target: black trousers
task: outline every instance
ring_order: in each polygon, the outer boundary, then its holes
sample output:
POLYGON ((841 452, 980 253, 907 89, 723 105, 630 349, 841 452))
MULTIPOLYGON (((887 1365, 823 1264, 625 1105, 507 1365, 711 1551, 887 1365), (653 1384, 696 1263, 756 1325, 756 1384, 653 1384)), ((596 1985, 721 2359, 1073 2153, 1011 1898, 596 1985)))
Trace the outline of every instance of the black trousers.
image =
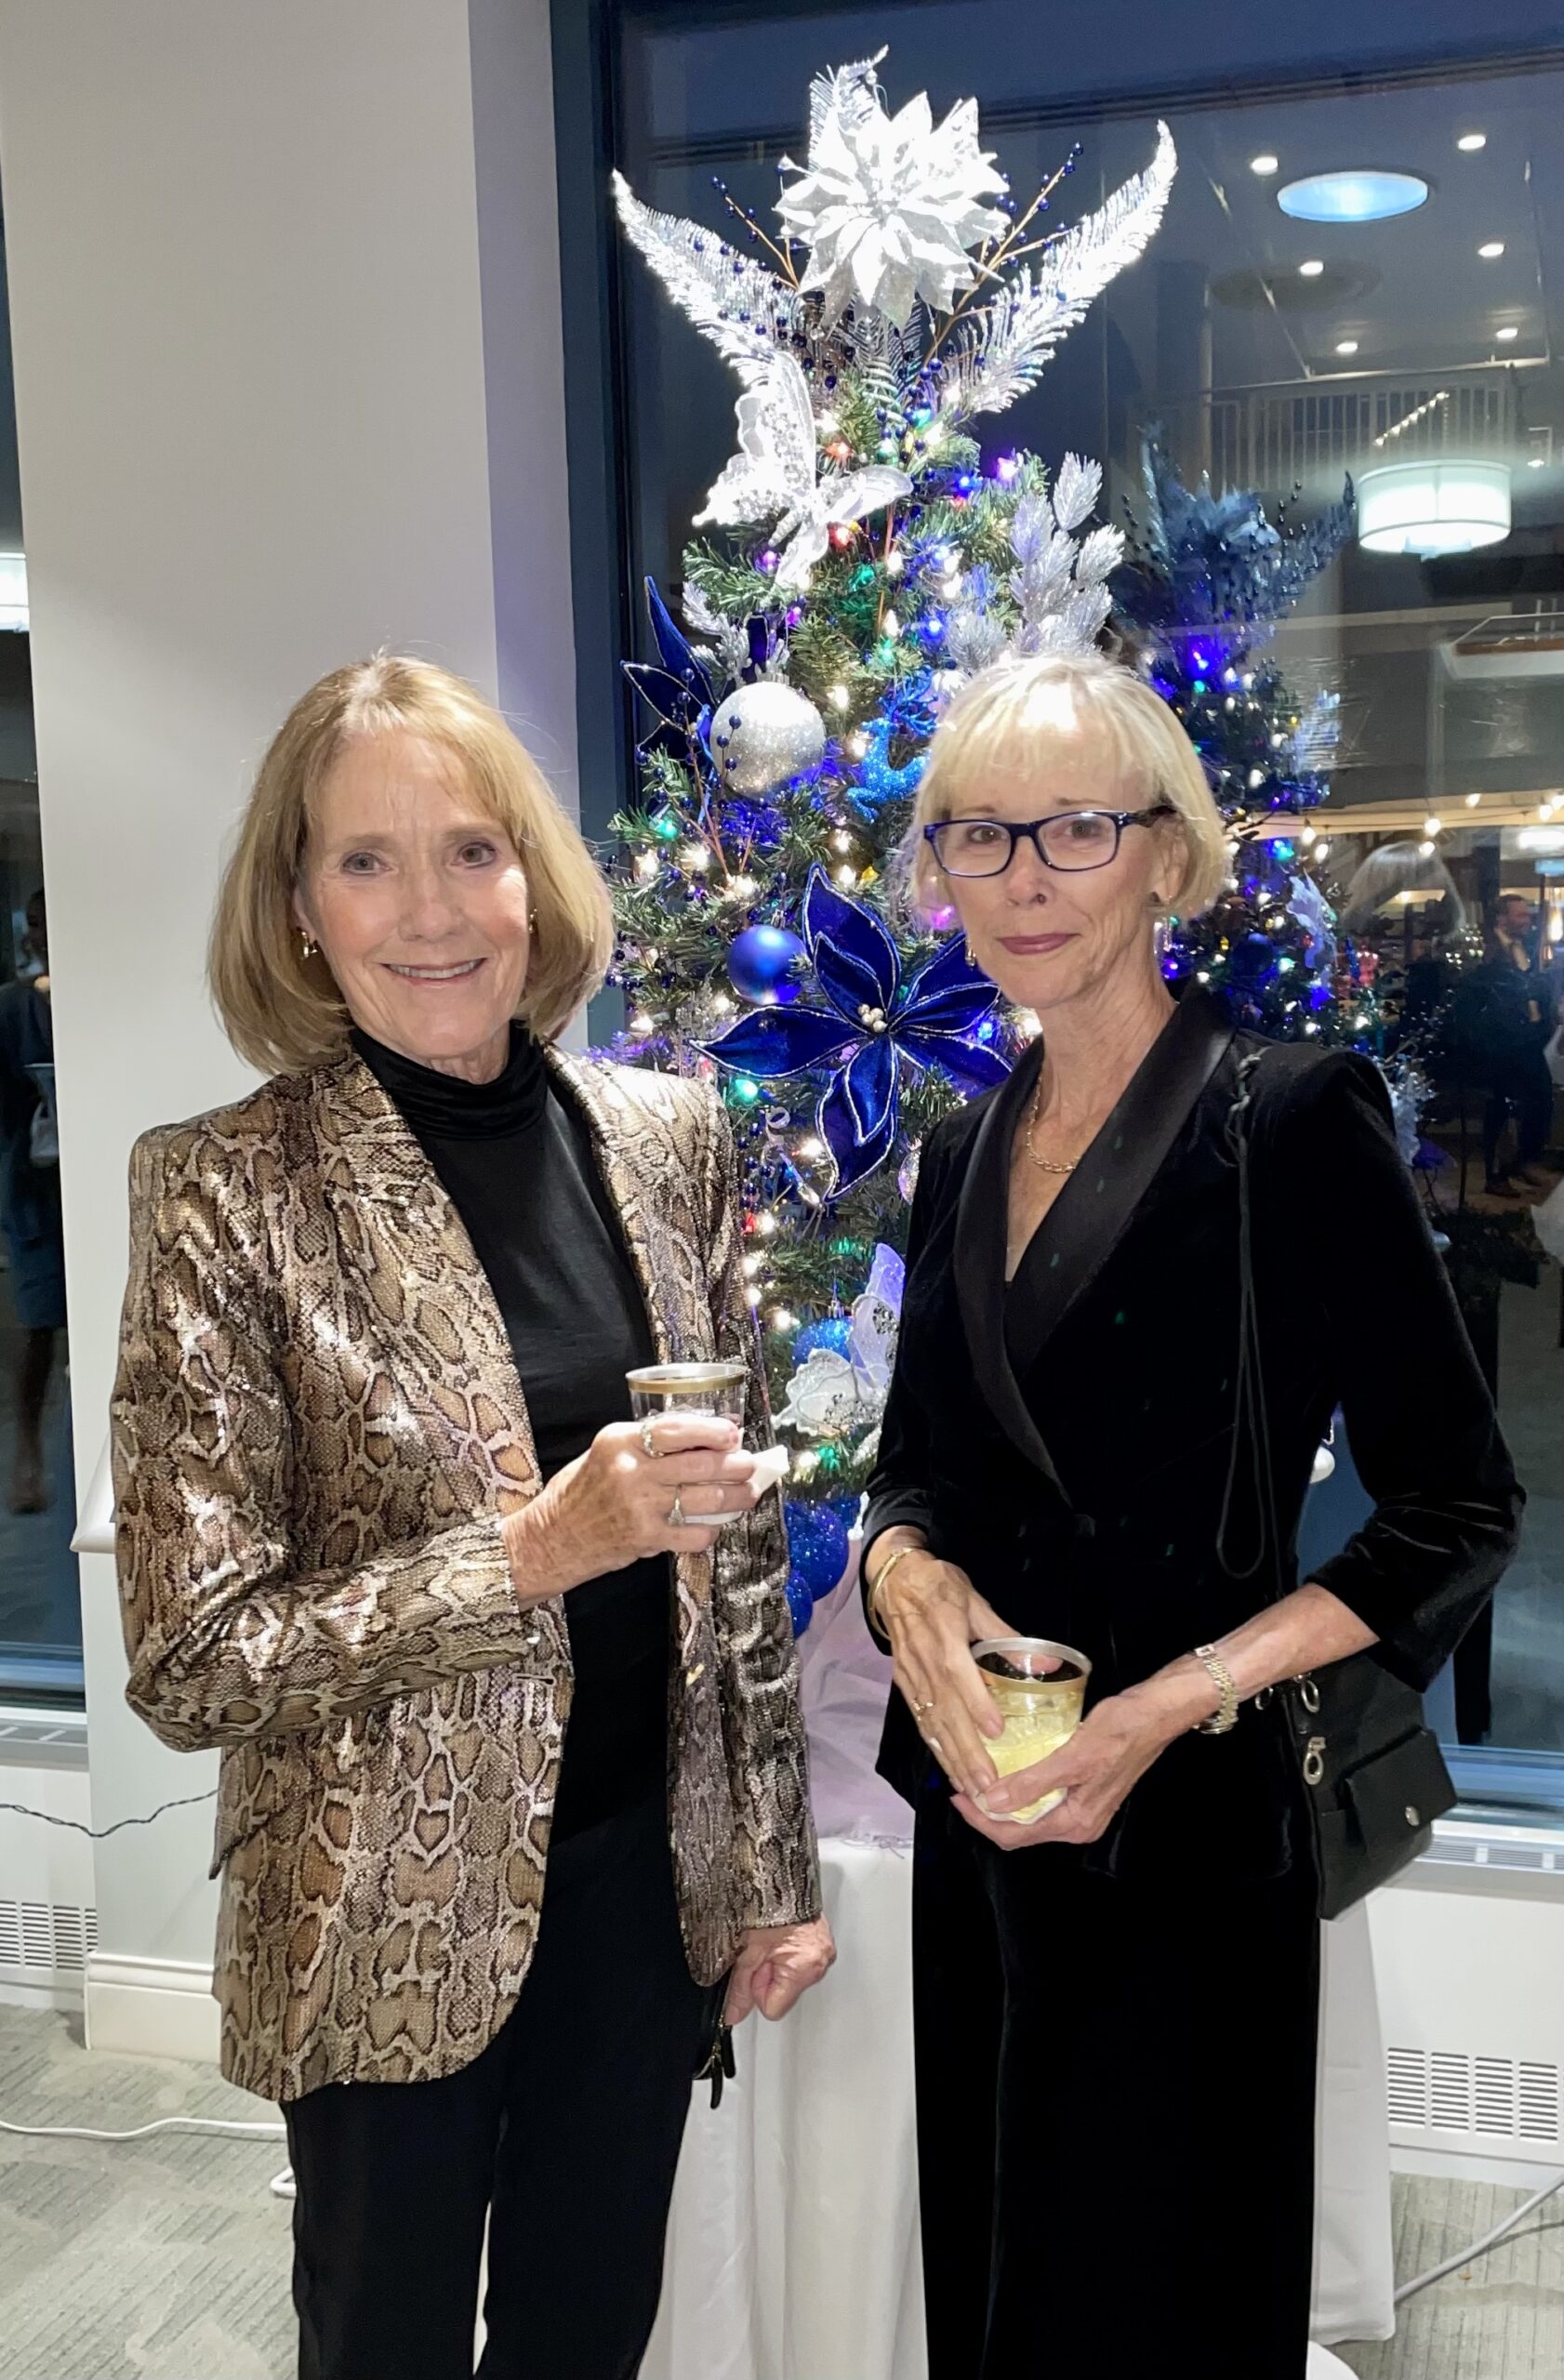
POLYGON ((1187 2370, 1206 2380, 1305 2380, 1311 2291, 1319 1931, 1313 1874, 1203 1893, 1147 1889, 1088 1873, 1071 1845, 1002 1854, 939 1802, 919 1816, 914 1871, 914 1977, 921 2224, 931 2380, 1140 2380, 1187 2370))
POLYGON ((296 2183, 294 2295, 300 2320, 299 2380, 471 2380, 480 2261, 486 2215, 490 2232, 482 2380, 633 2380, 656 2315, 669 2205, 693 2081, 718 2016, 718 1995, 691 1981, 680 1937, 661 1801, 588 1828, 551 1853, 537 1952, 514 2011, 486 2049, 452 2077, 418 2083, 327 2085, 285 2109, 296 2183))
POLYGON ((1517 1164, 1523 1166, 1534 1163, 1546 1146, 1551 1128, 1555 1092, 1541 1041, 1535 1047, 1520 1051, 1492 1069, 1491 1091, 1483 1117, 1483 1143, 1486 1175, 1491 1181, 1499 1171, 1499 1147, 1508 1117, 1513 1112, 1517 1122, 1517 1164))

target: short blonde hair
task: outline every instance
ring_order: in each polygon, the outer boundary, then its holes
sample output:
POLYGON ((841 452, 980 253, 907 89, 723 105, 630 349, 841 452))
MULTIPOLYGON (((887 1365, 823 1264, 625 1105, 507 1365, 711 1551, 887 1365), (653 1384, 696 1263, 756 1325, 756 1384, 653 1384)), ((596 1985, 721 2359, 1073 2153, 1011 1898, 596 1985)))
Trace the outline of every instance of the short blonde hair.
POLYGON ((1061 740, 1061 708, 1095 732, 1113 756, 1118 780, 1135 806, 1162 800, 1173 809, 1184 853, 1184 869, 1164 906, 1185 919, 1200 915, 1215 902, 1231 871, 1226 832, 1199 756, 1170 706, 1133 672, 1095 653, 1042 655, 1002 661, 979 673, 953 696, 934 736, 903 852, 903 875, 912 906, 925 919, 948 906, 948 883, 922 829, 952 814, 962 787, 977 772, 1030 775, 1061 740))
POLYGON ((607 889, 589 848, 503 717, 468 682, 431 662, 381 654, 323 676, 296 704, 265 755, 220 888, 210 945, 207 974, 217 1009, 236 1051, 264 1072, 291 1072, 322 1064, 346 1048, 351 1019, 322 958, 307 958, 294 911, 316 799, 336 759, 350 739, 405 732, 447 749, 485 813, 508 831, 524 863, 536 918, 520 1015, 538 1039, 553 1039, 603 980, 613 947, 607 889))

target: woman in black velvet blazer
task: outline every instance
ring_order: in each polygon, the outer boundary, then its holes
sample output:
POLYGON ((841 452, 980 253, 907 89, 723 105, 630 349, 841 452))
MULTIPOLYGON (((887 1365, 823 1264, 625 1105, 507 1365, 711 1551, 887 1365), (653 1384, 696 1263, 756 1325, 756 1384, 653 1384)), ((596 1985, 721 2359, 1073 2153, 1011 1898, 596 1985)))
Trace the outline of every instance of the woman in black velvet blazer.
POLYGON ((1235 1421, 1239 1208, 1226 1128, 1249 1038, 1200 990, 1173 1006, 1153 950, 1153 913, 1196 914, 1218 891, 1229 863, 1200 763, 1170 710, 1141 682, 1094 657, 1003 665, 959 695, 935 740, 913 831, 918 889, 926 909, 954 908, 979 961, 1042 1030, 1006 1084, 929 1135, 914 1206, 898 1358, 865 1530, 868 1612, 895 1656, 881 1768, 917 1809, 914 1931, 921 2180, 932 2380, 1136 2380, 1186 2369, 1209 2380, 1303 2380, 1310 2297, 1319 1884, 1295 1751, 1267 1686, 1370 1646, 1398 1678, 1425 1686, 1491 1590, 1514 1547, 1519 1490, 1370 1062, 1299 1045, 1278 1054, 1250 1167, 1261 1366, 1283 1573, 1254 1558, 1261 1515, 1235 1421), (1093 1660, 1087 1719, 1065 1751, 1001 1785, 986 1748, 999 1724, 969 1645, 1014 1631, 1060 1639, 1093 1660), (1339 1406, 1375 1513, 1345 1549, 1296 1587, 1292 1553, 1314 1454, 1339 1406), (1064 1804, 1030 1825, 1004 1814, 1062 1786, 1064 1804))

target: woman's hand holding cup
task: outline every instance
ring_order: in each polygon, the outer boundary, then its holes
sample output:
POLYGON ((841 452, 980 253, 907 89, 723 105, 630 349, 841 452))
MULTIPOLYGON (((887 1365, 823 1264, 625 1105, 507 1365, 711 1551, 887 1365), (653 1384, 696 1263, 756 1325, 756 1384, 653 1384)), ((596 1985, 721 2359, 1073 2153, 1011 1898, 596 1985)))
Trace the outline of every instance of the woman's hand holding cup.
POLYGON ((527 1505, 506 1518, 502 1527, 518 1593, 524 1604, 542 1600, 590 1580, 660 1554, 704 1553, 715 1543, 718 1527, 693 1525, 683 1516, 685 1501, 702 1513, 736 1516, 753 1509, 762 1490, 754 1478, 756 1457, 744 1448, 736 1423, 711 1413, 665 1413, 638 1421, 610 1423, 599 1432, 584 1454, 563 1468, 527 1505))
POLYGON ((1010 1633, 1002 1621, 958 1567, 936 1558, 913 1533, 893 1528, 879 1540, 875 1549, 873 1614, 891 1642, 894 1678, 935 1759, 961 1792, 975 1802, 998 1780, 987 1742, 1002 1732, 1003 1723, 970 1648, 978 1640, 1010 1633))

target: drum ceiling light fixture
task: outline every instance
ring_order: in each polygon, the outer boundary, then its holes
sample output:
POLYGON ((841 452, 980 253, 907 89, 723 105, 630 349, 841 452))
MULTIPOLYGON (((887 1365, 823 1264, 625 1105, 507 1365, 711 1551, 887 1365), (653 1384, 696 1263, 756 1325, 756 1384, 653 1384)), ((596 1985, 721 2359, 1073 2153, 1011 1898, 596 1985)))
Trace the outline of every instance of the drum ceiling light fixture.
POLYGON ((1439 458, 1385 465, 1364 472, 1357 483, 1359 540, 1368 551, 1426 557, 1467 551, 1504 539, 1511 527, 1510 473, 1504 463, 1439 458))
POLYGON ((1322 173, 1291 181, 1277 191, 1277 204, 1287 216, 1303 221, 1334 223, 1377 221, 1410 212, 1425 205, 1429 195, 1429 183, 1413 174, 1375 169, 1358 169, 1322 173))

